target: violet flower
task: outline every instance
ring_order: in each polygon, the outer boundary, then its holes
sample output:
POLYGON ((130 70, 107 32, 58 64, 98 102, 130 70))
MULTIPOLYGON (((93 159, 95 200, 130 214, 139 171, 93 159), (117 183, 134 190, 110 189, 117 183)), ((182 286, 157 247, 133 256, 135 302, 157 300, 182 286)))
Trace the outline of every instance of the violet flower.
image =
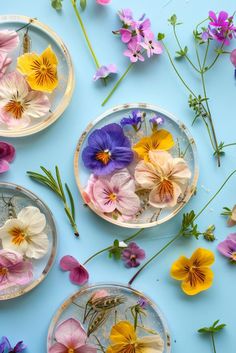
POLYGON ((109 77, 112 74, 116 74, 117 72, 117 68, 115 64, 110 64, 106 66, 105 65, 100 67, 99 67, 94 76, 93 79, 95 81, 109 77))
POLYGON ((132 243, 129 243, 127 248, 126 248, 122 251, 122 255, 121 257, 124 262, 126 267, 130 268, 133 267, 137 267, 140 265, 141 261, 145 259, 146 255, 145 256, 145 251, 138 246, 135 242, 130 242, 132 243))
POLYGON ((145 61, 145 60, 141 52, 142 47, 141 46, 137 38, 138 37, 133 37, 129 43, 128 45, 128 49, 124 51, 124 55, 128 57, 132 63, 136 63, 137 61, 141 61, 141 62, 145 61))
POLYGON ((223 241, 218 244, 217 248, 220 253, 231 260, 231 262, 232 262, 236 263, 236 233, 232 233, 223 241))
POLYGON ((147 310, 148 305, 148 301, 144 298, 143 297, 139 297, 138 302, 137 300, 137 304, 140 305, 138 306, 145 310, 146 308, 147 310))
POLYGON ((202 39, 205 41, 209 39, 213 39, 223 44, 224 45, 229 45, 231 40, 236 36, 236 28, 233 23, 233 17, 228 15, 228 13, 224 11, 221 11, 218 16, 217 16, 215 12, 211 11, 209 11, 209 17, 210 21, 208 27, 208 29, 202 33, 202 39))
POLYGON ((14 160, 15 154, 15 150, 14 146, 6 142, 0 141, 0 173, 3 173, 10 169, 9 163, 10 163, 14 160))
POLYGON ((141 22, 142 21, 134 21, 132 27, 134 30, 136 34, 138 41, 141 42, 142 40, 142 38, 144 38, 150 34, 151 30, 151 23, 149 19, 145 19, 145 20, 141 22))
POLYGON ((106 175, 111 173, 116 170, 121 169, 127 166, 132 162, 134 154, 131 148, 131 144, 129 140, 125 135, 121 127, 117 123, 113 123, 105 126, 100 129, 97 129, 92 132, 88 138, 88 146, 84 148, 82 153, 82 157, 85 167, 89 169, 96 175, 106 175))
POLYGON ((144 42, 139 44, 146 50, 146 51, 148 58, 149 58, 155 54, 159 55, 160 54, 163 52, 163 49, 161 44, 155 40, 154 35, 152 32, 148 32, 145 36, 144 38, 144 42))
POLYGON ((137 110, 133 110, 131 113, 131 116, 122 118, 121 122, 120 120, 120 125, 124 128, 126 126, 132 126, 136 132, 137 131, 140 130, 143 120, 143 115, 141 111, 137 110))
POLYGON ((76 284, 77 285, 84 285, 87 281, 88 283, 89 275, 89 274, 85 267, 78 262, 73 256, 67 255, 66 254, 60 261, 60 268, 64 271, 69 271, 70 273, 69 277, 72 283, 76 284))
POLYGON ((23 342, 24 341, 20 341, 14 346, 16 347, 11 347, 11 345, 7 337, 5 336, 4 335, 1 339, 0 344, 0 353, 19 353, 24 351, 27 347, 23 342))
POLYGON ((151 126, 152 131, 156 131, 157 130, 159 125, 163 125, 165 121, 165 120, 162 116, 158 115, 157 115, 153 116, 153 117, 149 119, 149 122, 151 126))

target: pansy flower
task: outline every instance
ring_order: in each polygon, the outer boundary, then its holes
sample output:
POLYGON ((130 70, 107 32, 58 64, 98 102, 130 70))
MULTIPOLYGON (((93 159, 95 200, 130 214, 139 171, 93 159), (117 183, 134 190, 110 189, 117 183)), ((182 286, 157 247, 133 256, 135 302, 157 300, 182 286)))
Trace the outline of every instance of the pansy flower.
POLYGON ((14 160, 15 154, 15 150, 14 146, 6 142, 0 141, 0 173, 3 173, 9 170, 10 167, 9 164, 10 163, 14 160))
POLYGON ((145 259, 146 255, 145 256, 145 251, 141 248, 134 242, 130 242, 128 245, 122 252, 121 258, 125 264, 128 268, 138 267, 140 265, 141 261, 145 259))
POLYGON ((55 90, 58 85, 58 77, 57 72, 58 60, 50 45, 41 55, 34 53, 27 53, 19 57, 17 61, 17 68, 21 73, 26 76, 26 79, 31 89, 43 92, 47 92, 50 93, 55 90))
POLYGON ((182 193, 182 187, 186 186, 191 176, 191 173, 185 160, 181 158, 173 158, 168 152, 162 151, 149 151, 149 157, 150 161, 140 161, 135 168, 135 180, 142 188, 150 190, 149 199, 149 203, 154 207, 158 208, 173 207, 177 204, 178 198, 182 193))
POLYGON ((77 285, 81 285, 85 284, 88 280, 89 278, 89 274, 85 267, 78 262, 73 256, 67 255, 66 254, 60 261, 60 268, 64 271, 69 271, 70 273, 69 277, 72 283, 76 284, 77 285))
POLYGON ((236 233, 232 233, 223 241, 218 244, 217 248, 219 252, 230 260, 231 262, 236 263, 236 233))
POLYGON ((50 103, 48 97, 44 94, 40 92, 34 91, 30 91, 27 83, 22 75, 18 72, 12 72, 5 75, 0 81, 0 121, 6 124, 10 128, 21 128, 25 127, 30 124, 31 119, 37 119, 42 117, 46 115, 49 111, 50 107, 50 103))
POLYGON ((0 51, 0 80, 3 77, 6 72, 7 69, 10 64, 11 64, 12 60, 12 59, 8 57, 6 53, 1 53, 0 51))
POLYGON ((124 26, 130 26, 133 22, 133 15, 132 10, 127 8, 128 9, 123 9, 119 11, 118 10, 118 15, 120 19, 123 23, 124 26))
POLYGON ((142 61, 141 62, 145 61, 145 60, 141 52, 142 48, 137 38, 138 37, 133 37, 128 44, 128 49, 124 51, 124 55, 128 57, 132 63, 134 63, 138 61, 142 61))
POLYGON ((133 158, 133 153, 131 149, 131 144, 128 138, 124 134, 123 129, 117 124, 113 123, 105 126, 100 129, 97 129, 90 134, 88 138, 88 146, 84 148, 82 153, 82 157, 85 167, 89 169, 96 175, 105 175, 109 174, 118 169, 121 169, 127 166, 132 162, 133 158))
POLYGON ((117 68, 115 64, 109 64, 111 65, 103 66, 99 67, 95 74, 93 78, 94 81, 98 81, 97 80, 106 78, 113 74, 116 74, 117 72, 117 68))
POLYGON ((17 32, 12 30, 1 30, 0 33, 0 53, 7 53, 7 54, 17 48, 17 47, 19 43, 19 36, 17 32))
POLYGON ((163 117, 159 115, 156 115, 151 118, 149 120, 150 125, 153 132, 155 132, 158 128, 159 126, 164 124, 165 120, 164 117, 163 117))
POLYGON ((120 124, 123 127, 128 126, 132 126, 136 132, 137 131, 140 130, 141 126, 142 126, 143 118, 143 114, 141 111, 137 110, 133 110, 129 116, 130 117, 125 117, 121 119, 120 124))

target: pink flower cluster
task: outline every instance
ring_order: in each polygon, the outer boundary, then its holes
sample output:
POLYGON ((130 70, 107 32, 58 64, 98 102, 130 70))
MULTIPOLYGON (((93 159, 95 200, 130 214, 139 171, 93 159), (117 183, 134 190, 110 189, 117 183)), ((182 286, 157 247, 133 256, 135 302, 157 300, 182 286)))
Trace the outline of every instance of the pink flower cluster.
POLYGON ((155 36, 151 30, 151 23, 149 19, 145 19, 145 14, 138 20, 134 20, 132 11, 129 9, 123 9, 118 12, 118 15, 122 23, 122 28, 112 33, 119 34, 123 43, 127 44, 127 48, 124 52, 124 55, 128 57, 132 63, 145 60, 144 54, 146 54, 148 58, 155 54, 161 54, 163 50, 161 44, 155 40, 155 36))

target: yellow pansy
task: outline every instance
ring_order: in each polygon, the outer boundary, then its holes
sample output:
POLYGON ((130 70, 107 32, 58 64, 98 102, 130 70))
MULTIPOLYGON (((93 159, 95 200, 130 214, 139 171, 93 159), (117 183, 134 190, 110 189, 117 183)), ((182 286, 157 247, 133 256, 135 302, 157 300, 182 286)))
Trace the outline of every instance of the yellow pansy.
POLYGON ((39 91, 51 93, 58 85, 58 81, 57 70, 58 61, 56 56, 50 45, 41 55, 34 53, 27 53, 17 58, 17 68, 22 74, 26 76, 26 79, 31 89, 39 91))
POLYGON ((182 281, 181 287, 185 294, 190 295, 194 295, 199 293, 210 288, 213 282, 213 278, 214 276, 213 271, 209 268, 214 262, 214 255, 212 251, 202 248, 198 248, 192 255, 189 259, 182 255, 178 260, 173 263, 170 273, 172 277, 177 280, 182 281))
POLYGON ((163 340, 160 335, 157 334, 148 336, 141 337, 137 337, 134 327, 130 322, 126 321, 121 321, 114 326, 112 328, 110 335, 111 344, 107 349, 106 353, 162 353, 164 348, 164 344, 163 340))
POLYGON ((139 157, 147 161, 149 160, 149 151, 157 150, 161 150, 165 151, 171 149, 174 145, 174 141, 172 135, 166 130, 162 129, 156 131, 151 135, 143 138, 136 144, 133 146, 133 150, 137 153, 139 157))

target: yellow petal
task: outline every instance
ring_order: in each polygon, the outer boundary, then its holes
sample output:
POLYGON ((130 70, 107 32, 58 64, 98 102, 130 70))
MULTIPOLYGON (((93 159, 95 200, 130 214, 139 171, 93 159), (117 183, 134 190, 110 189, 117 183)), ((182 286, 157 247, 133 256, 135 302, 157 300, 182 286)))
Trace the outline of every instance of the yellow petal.
POLYGON ((146 336, 141 338, 137 340, 137 344, 136 346, 135 353, 162 353, 164 348, 164 344, 163 340, 160 335, 153 335, 149 336, 146 336))
POLYGON ((129 321, 120 321, 119 323, 113 326, 110 335, 110 341, 111 339, 112 343, 121 344, 128 344, 133 341, 136 341, 137 338, 136 335, 134 328, 129 321))
POLYGON ((190 260, 184 256, 181 256, 178 260, 173 263, 171 268, 170 273, 171 277, 177 280, 183 280, 188 277, 188 270, 190 262, 190 260))
POLYGON ((151 135, 152 146, 151 150, 167 150, 171 149, 174 145, 174 141, 172 136, 167 130, 161 129, 162 130, 158 130, 151 135))
POLYGON ((204 266, 209 266, 213 264, 215 259, 214 257, 214 253, 211 251, 204 248, 198 248, 192 255, 190 259, 190 260, 194 266, 199 266, 197 267, 204 266))
POLYGON ((17 62, 17 70, 23 74, 24 75, 30 75, 32 72, 32 64, 37 61, 40 61, 40 58, 37 54, 33 53, 28 53, 18 57, 17 62))
POLYGON ((43 92, 46 92, 51 93, 58 85, 58 79, 56 74, 54 71, 54 75, 51 78, 47 77, 46 76, 43 80, 39 80, 35 73, 32 74, 27 77, 27 81, 31 88, 31 89, 43 92))
POLYGON ((41 55, 42 60, 45 59, 49 61, 51 65, 53 65, 57 66, 58 62, 57 58, 50 45, 49 45, 47 49, 45 49, 45 50, 41 55))
POLYGON ((213 271, 207 267, 203 267, 200 269, 202 274, 204 274, 204 280, 202 281, 197 280, 192 286, 189 280, 184 280, 182 283, 181 287, 185 294, 190 295, 195 295, 210 288, 212 286, 214 275, 213 271))
POLYGON ((149 137, 143 137, 138 143, 133 146, 133 150, 137 153, 139 157, 143 159, 148 160, 148 154, 151 148, 151 138, 149 137))

